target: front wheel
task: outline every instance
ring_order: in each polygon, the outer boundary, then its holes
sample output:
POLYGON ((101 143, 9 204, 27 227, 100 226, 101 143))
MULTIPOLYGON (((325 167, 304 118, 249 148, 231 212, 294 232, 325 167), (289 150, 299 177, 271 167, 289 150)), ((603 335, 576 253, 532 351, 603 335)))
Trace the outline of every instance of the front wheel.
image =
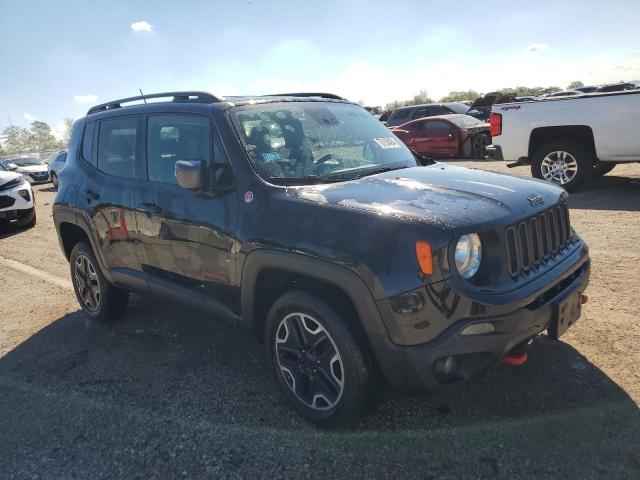
POLYGON ((374 397, 374 374, 369 355, 364 345, 354 337, 346 323, 347 319, 340 316, 330 307, 318 298, 303 292, 289 292, 280 297, 271 308, 267 316, 265 332, 265 342, 270 360, 274 368, 278 383, 285 399, 304 418, 322 426, 332 426, 352 421, 363 413, 371 404, 374 397))
POLYGON ((56 173, 52 172, 51 175, 51 179, 52 183, 56 190, 57 188, 58 190, 59 184, 58 178, 56 173))
POLYGON ((594 157, 589 151, 580 145, 569 141, 555 141, 547 144, 538 149, 534 154, 531 165, 532 176, 563 187, 568 191, 574 191, 592 176, 594 157))
POLYGON ((80 241, 73 247, 70 259, 71 276, 76 296, 84 312, 91 318, 101 322, 113 319, 122 314, 128 305, 129 293, 110 284, 102 273, 96 258, 90 246, 80 241))
POLYGON ((486 155, 486 148, 490 142, 490 138, 486 133, 481 133, 474 136, 471 141, 471 150, 472 158, 480 159, 484 159, 486 155))

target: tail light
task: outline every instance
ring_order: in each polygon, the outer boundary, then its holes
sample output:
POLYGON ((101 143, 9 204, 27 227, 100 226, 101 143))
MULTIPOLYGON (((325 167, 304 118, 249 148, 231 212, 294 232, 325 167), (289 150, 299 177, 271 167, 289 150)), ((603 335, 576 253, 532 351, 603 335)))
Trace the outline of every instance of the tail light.
POLYGON ((500 136, 502 132, 502 115, 497 113, 491 112, 490 117, 490 133, 492 137, 500 136))

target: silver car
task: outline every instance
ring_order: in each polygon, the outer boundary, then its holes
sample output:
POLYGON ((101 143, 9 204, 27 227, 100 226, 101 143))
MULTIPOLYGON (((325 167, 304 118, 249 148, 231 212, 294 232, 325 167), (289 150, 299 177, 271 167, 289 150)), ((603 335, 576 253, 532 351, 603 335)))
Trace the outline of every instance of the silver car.
POLYGON ((34 157, 18 157, 16 158, 6 159, 1 162, 5 169, 19 173, 30 183, 34 184, 41 183, 46 183, 50 181, 47 166, 45 163, 34 157))
POLYGON ((67 151, 61 151, 49 162, 48 166, 48 170, 51 181, 56 189, 59 185, 59 176, 60 172, 64 169, 66 162, 67 151))

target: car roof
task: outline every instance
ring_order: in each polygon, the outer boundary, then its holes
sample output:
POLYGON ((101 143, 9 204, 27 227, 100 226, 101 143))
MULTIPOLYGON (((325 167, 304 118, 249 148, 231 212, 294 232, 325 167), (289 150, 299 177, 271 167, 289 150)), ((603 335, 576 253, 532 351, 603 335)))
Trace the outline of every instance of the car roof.
POLYGON ((173 105, 182 108, 186 105, 193 106, 196 111, 205 108, 225 110, 237 106, 269 103, 292 102, 322 102, 353 103, 335 94, 316 92, 287 93, 281 94, 218 97, 206 92, 167 92, 165 93, 151 94, 115 100, 95 106, 89 109, 87 116, 108 112, 116 112, 124 114, 134 114, 155 109, 161 106, 173 105), (148 99, 171 98, 172 100, 147 102, 148 99))

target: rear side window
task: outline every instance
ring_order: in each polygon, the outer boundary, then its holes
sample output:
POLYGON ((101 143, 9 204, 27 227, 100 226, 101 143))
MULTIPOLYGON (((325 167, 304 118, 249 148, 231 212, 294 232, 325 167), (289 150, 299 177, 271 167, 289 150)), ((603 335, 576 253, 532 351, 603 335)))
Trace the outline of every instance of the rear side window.
POLYGON ((203 161, 206 165, 211 165, 210 123, 207 117, 198 115, 180 114, 162 114, 148 117, 148 130, 147 149, 148 171, 149 180, 159 182, 178 184, 175 175, 175 163, 179 160, 203 161))
POLYGON ((66 162, 66 158, 67 154, 68 153, 64 152, 57 157, 56 161, 61 163, 65 163, 66 162))
POLYGON ((448 123, 443 121, 429 121, 427 122, 423 122, 425 123, 424 128, 425 130, 436 131, 450 130, 452 126, 448 123))
POLYGON ((415 119, 428 116, 430 115, 428 109, 426 108, 420 108, 416 110, 412 117, 414 119, 415 119))
MULTIPOLYGON (((93 141, 96 123, 95 122, 91 122, 86 124, 83 138, 82 149, 82 155, 83 159, 90 163, 94 166, 96 166, 95 158, 92 154, 93 141)), ((66 153, 65 156, 66 159, 66 153)))
POLYGON ((446 107, 442 106, 434 106, 430 107, 429 115, 431 116, 448 114, 453 113, 451 112, 453 111, 446 107))
POLYGON ((100 126, 98 145, 98 169, 108 174, 122 177, 133 178, 139 178, 140 176, 136 152, 136 148, 138 135, 138 119, 135 117, 128 117, 101 121, 100 126))
POLYGON ((393 119, 394 120, 400 120, 404 119, 408 117, 411 111, 411 109, 405 109, 401 110, 398 110, 394 112, 391 116, 389 120, 393 119))

